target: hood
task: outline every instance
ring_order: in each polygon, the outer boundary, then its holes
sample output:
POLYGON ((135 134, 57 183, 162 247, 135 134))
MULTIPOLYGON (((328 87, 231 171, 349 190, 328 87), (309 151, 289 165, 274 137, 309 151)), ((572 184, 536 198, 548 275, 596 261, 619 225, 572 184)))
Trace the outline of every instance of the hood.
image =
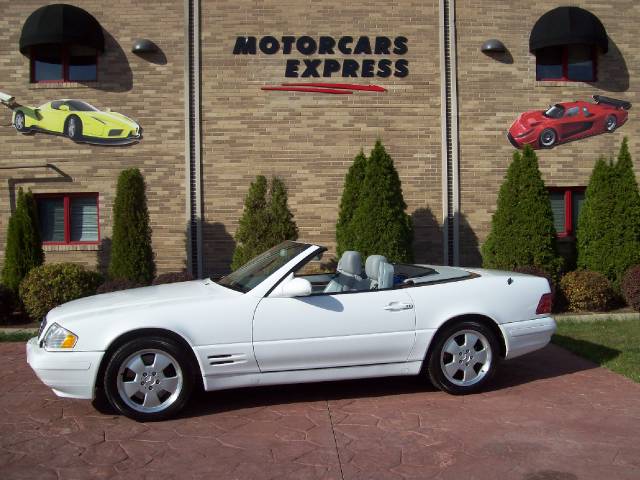
POLYGON ((72 317, 83 316, 119 309, 178 302, 191 301, 199 299, 231 298, 242 294, 219 285, 208 279, 138 288, 86 297, 63 304, 51 310, 47 316, 48 323, 64 320, 72 317))
POLYGON ((545 119, 543 111, 531 111, 520 114, 510 127, 510 133, 515 137, 530 131, 534 128, 542 123, 545 119))
POLYGON ((91 112, 87 115, 94 119, 104 123, 110 127, 115 127, 120 128, 125 130, 130 129, 134 129, 138 127, 138 124, 129 118, 125 116, 115 112, 105 112, 102 111, 98 112, 91 112))

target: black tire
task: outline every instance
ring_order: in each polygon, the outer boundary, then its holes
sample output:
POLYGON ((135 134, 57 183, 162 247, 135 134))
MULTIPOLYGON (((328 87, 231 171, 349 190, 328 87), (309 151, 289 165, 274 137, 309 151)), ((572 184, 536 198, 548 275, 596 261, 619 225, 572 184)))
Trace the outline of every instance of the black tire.
POLYGON ((80 141, 82 138, 82 133, 83 127, 82 122, 78 116, 72 115, 67 119, 65 123, 65 127, 64 131, 65 135, 74 141, 80 141))
POLYGON ((443 391, 455 395, 461 395, 474 393, 480 390, 491 380, 500 361, 500 351, 499 342, 493 331, 482 323, 477 321, 468 320, 454 323, 446 327, 437 334, 427 360, 427 373, 433 385, 443 391), (463 348, 459 355, 449 353, 445 350, 453 337, 457 345, 460 340, 460 336, 455 334, 468 331, 470 340, 476 334, 479 343, 471 346, 475 348, 465 349, 462 345, 457 348, 463 348), (445 365, 459 368, 455 375, 461 372, 464 379, 448 378, 453 375, 447 373, 445 365), (476 376, 465 382, 463 369, 471 364, 470 369, 475 370, 476 376), (481 345, 487 354, 488 361, 481 364, 478 360, 483 350, 474 350, 481 345), (451 363, 450 358, 455 358, 451 363), (474 362, 474 352, 476 356, 474 362))
POLYGON ((14 120, 14 127, 18 132, 23 133, 29 133, 30 129, 26 127, 26 121, 24 113, 22 111, 18 111, 15 115, 14 120))
POLYGON ((108 360, 104 376, 103 391, 108 402, 117 410, 126 416, 138 421, 154 421, 166 419, 175 415, 187 404, 196 383, 196 370, 191 356, 182 345, 170 339, 157 336, 129 341, 118 349, 108 360), (143 361, 144 373, 137 374, 125 366, 126 362, 132 362, 137 356, 143 361), (173 361, 159 372, 152 371, 157 358, 173 361), (180 384, 174 393, 162 388, 165 383, 170 381, 180 384), (155 397, 159 403, 156 407, 144 406, 148 395, 155 397), (129 397, 125 392, 125 384, 140 391, 129 397), (152 364, 148 366, 143 357, 151 360, 152 364), (161 357, 155 357, 159 353, 161 357), (174 359, 177 365, 173 365, 174 359), (148 411, 153 408, 157 410, 148 411))
POLYGON ((541 148, 552 148, 556 144, 558 139, 557 134, 555 130, 551 128, 545 128, 541 133, 539 139, 539 144, 541 148))
POLYGON ((615 131, 617 127, 617 117, 614 115, 608 115, 605 121, 605 128, 607 132, 611 133, 615 131))

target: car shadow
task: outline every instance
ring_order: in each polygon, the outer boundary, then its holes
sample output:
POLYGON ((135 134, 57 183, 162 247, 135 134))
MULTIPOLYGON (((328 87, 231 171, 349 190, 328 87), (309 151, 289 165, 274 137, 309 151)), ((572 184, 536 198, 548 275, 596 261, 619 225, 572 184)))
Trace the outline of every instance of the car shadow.
MULTIPOLYGON (((181 418, 189 418, 242 409, 294 403, 306 403, 322 401, 344 400, 419 393, 432 394, 439 394, 439 390, 432 386, 425 375, 405 377, 393 377, 275 386, 253 387, 213 392, 199 392, 179 416, 181 418)), ((542 350, 502 363, 494 378, 483 392, 497 391, 541 380, 563 376, 599 367, 598 365, 555 345, 549 345, 542 350)), ((620 352, 609 349, 608 355, 616 355, 620 352)))
MULTIPOLYGON (((191 418, 245 409, 297 403, 308 403, 368 398, 419 393, 444 395, 429 382, 425 375, 418 376, 390 377, 272 386, 250 387, 211 392, 197 391, 185 408, 176 418, 191 418)), ((559 377, 599 367, 599 365, 576 355, 556 345, 552 344, 539 351, 502 363, 489 385, 477 395, 498 391, 546 379, 559 377)), ((114 411, 101 397, 94 401, 94 407, 103 414, 114 415, 114 411)), ((607 355, 612 359, 621 352, 597 345, 607 351, 607 355)))

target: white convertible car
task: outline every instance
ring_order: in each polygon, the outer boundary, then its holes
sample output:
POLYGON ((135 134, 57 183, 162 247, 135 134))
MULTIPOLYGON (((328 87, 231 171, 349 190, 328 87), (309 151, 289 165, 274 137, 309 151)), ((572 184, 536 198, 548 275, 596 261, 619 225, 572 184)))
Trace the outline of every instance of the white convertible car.
POLYGON ((359 252, 345 252, 332 274, 308 274, 326 249, 312 244, 284 242, 217 282, 208 279, 134 289, 79 299, 50 310, 37 337, 27 342, 27 360, 40 379, 59 396, 86 399, 102 394, 120 412, 138 420, 162 419, 177 413, 186 403, 195 387, 210 391, 240 387, 401 375, 422 375, 445 392, 460 394, 475 392, 489 382, 500 360, 513 358, 546 346, 556 327, 551 314, 551 292, 545 278, 507 272, 433 266, 392 264, 379 254, 368 257, 364 266, 359 252))

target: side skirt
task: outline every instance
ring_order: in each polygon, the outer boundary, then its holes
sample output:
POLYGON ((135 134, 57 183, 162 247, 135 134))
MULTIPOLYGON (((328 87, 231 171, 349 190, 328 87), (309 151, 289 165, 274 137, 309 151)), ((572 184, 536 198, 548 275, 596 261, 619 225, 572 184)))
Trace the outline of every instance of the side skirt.
POLYGON ((332 381, 393 376, 416 375, 420 372, 422 361, 349 367, 271 372, 222 375, 211 375, 203 377, 205 391, 211 391, 254 386, 319 382, 326 381, 332 381))

